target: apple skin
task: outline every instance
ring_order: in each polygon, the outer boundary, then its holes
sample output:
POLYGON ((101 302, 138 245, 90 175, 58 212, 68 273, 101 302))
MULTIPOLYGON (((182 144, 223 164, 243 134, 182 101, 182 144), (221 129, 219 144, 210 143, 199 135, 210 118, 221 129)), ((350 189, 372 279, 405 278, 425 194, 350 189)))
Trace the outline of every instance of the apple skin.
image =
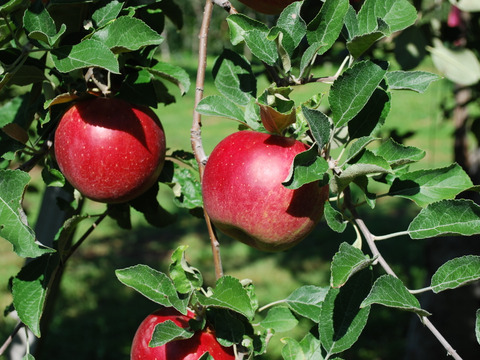
POLYGON ((301 241, 312 231, 323 215, 324 204, 329 195, 328 185, 321 187, 318 182, 312 182, 294 190, 285 188, 282 183, 288 176, 294 157, 307 149, 306 145, 292 138, 251 131, 240 131, 230 135, 221 141, 213 150, 207 162, 202 181, 202 190, 204 207, 212 222, 218 229, 227 235, 260 250, 273 252, 286 250, 301 241))
POLYGON ((144 319, 138 328, 133 339, 130 357, 131 360, 197 360, 207 351, 216 360, 234 360, 235 356, 232 348, 226 348, 220 345, 216 339, 213 330, 207 328, 201 331, 197 331, 192 338, 183 340, 177 340, 158 347, 149 347, 148 344, 151 339, 155 326, 168 320, 172 321, 177 325, 183 328, 188 328, 188 321, 194 318, 194 314, 188 310, 187 315, 183 315, 173 308, 161 308, 148 316, 144 319))
POLYGON ((289 5, 298 0, 238 0, 242 3, 256 11, 266 14, 274 15, 279 14, 289 5))
POLYGON ((60 169, 68 181, 86 197, 99 202, 110 203, 120 203, 134 199, 150 188, 156 182, 165 162, 166 141, 163 128, 156 114, 148 108, 133 105, 120 99, 98 97, 75 103, 62 117, 55 133, 54 145, 55 157, 60 169))

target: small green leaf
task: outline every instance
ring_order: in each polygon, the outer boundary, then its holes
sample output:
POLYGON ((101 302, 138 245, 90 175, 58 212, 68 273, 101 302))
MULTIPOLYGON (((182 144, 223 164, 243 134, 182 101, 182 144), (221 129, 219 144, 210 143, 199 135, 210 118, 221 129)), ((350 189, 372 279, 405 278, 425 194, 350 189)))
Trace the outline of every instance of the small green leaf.
POLYGON ((416 204, 422 207, 437 201, 448 199, 453 199, 457 195, 473 186, 472 181, 463 169, 456 163, 444 168, 425 170, 421 170, 404 174, 394 180, 389 192, 390 196, 399 196, 413 200, 416 204))
POLYGON ((360 304, 367 294, 370 288, 371 280, 371 271, 365 270, 354 275, 354 277, 341 288, 330 288, 326 296, 321 309, 319 328, 320 338, 322 345, 329 354, 335 354, 343 351, 351 347, 357 340, 366 324, 369 315, 370 307, 360 308, 360 304))
POLYGON ((187 168, 175 165, 175 172, 172 181, 174 185, 173 187, 173 191, 175 195, 174 202, 178 207, 190 209, 201 208, 203 204, 201 189, 201 184, 198 178, 198 173, 187 168))
POLYGON ((296 155, 292 164, 289 174, 283 183, 286 188, 293 189, 297 189, 306 184, 316 181, 323 180, 329 168, 329 166, 326 160, 318 155, 318 150, 317 146, 312 146, 311 148, 296 155))
POLYGON ((199 302, 204 306, 210 306, 233 310, 243 315, 251 320, 253 317, 255 312, 252 305, 249 295, 238 279, 230 276, 224 276, 217 280, 216 285, 211 296, 206 296, 202 294, 197 294, 199 302))
POLYGON ((370 61, 362 61, 347 70, 333 83, 329 96, 329 100, 332 111, 332 118, 335 126, 340 127, 346 124, 358 114, 366 104, 385 75, 387 67, 386 63, 377 64, 370 61))
POLYGON ((346 229, 348 222, 348 221, 344 219, 342 214, 340 212, 333 208, 333 207, 328 200, 324 206, 324 214, 326 221, 328 225, 332 230, 336 232, 341 233, 346 229))
POLYGON ((308 108, 302 105, 301 109, 304 116, 308 124, 311 131, 313 137, 319 148, 322 149, 327 144, 330 139, 331 129, 331 120, 321 111, 308 108))
POLYGON ((320 55, 326 52, 335 42, 338 38, 344 24, 343 20, 349 7, 349 3, 348 0, 326 0, 316 18, 308 24, 307 39, 309 44, 320 43, 325 44, 319 52, 320 55))
POLYGON ((116 0, 114 0, 109 2, 104 6, 96 10, 92 15, 92 19, 94 22, 95 27, 99 28, 104 26, 111 21, 115 20, 118 15, 122 9, 124 2, 119 2, 116 0))
POLYGON ((390 32, 387 25, 380 19, 378 21, 378 25, 375 31, 364 34, 357 35, 347 42, 347 48, 351 54, 354 58, 358 58, 364 53, 376 42, 380 39, 386 36, 386 34, 390 32))
POLYGON ((410 90, 421 93, 425 92, 429 85, 433 82, 441 79, 441 77, 435 74, 429 72, 421 71, 392 71, 386 73, 386 78, 389 89, 394 90, 410 90))
POLYGON ((277 306, 270 309, 266 317, 261 321, 260 325, 266 329, 272 329, 276 332, 285 332, 290 330, 294 328, 298 324, 298 320, 294 317, 289 308, 281 306, 277 306))
POLYGON ((363 108, 348 124, 348 133, 351 139, 355 139, 364 136, 368 136, 377 133, 377 130, 381 128, 385 122, 390 111, 391 105, 391 97, 389 93, 380 88, 377 88, 363 108))
POLYGON ((371 150, 377 155, 382 157, 389 163, 392 168, 416 162, 424 158, 425 154, 425 151, 418 148, 397 143, 393 139, 389 139, 381 144, 379 148, 371 150))
POLYGON ((421 316, 429 316, 430 314, 426 311, 422 309, 418 300, 415 296, 410 293, 401 280, 391 275, 383 275, 376 280, 370 292, 360 306, 363 308, 373 304, 377 304, 408 311, 414 312, 421 316))
POLYGON ((40 337, 41 335, 40 323, 44 308, 48 292, 51 286, 51 281, 53 280, 59 264, 59 258, 57 253, 52 254, 46 254, 27 263, 12 280, 12 286, 13 304, 21 321, 28 326, 35 336, 40 337))
POLYGON ((166 320, 165 322, 160 323, 155 326, 150 342, 148 344, 149 347, 156 347, 164 345, 171 341, 178 340, 182 340, 191 338, 195 333, 184 329, 180 327, 170 320, 166 320))
POLYGON ((387 35, 406 28, 414 24, 417 19, 417 13, 414 6, 407 0, 386 0, 379 2, 375 0, 366 0, 362 6, 358 14, 358 25, 362 34, 369 33, 375 30, 377 26, 377 19, 379 18, 388 25, 390 31, 387 35))
POLYGON ((314 62, 318 53, 322 48, 326 46, 325 44, 321 43, 313 43, 305 50, 302 56, 300 64, 300 74, 303 76, 305 72, 309 66, 313 65, 314 62))
POLYGON ((196 109, 197 112, 203 115, 210 116, 218 116, 233 119, 240 122, 245 123, 244 112, 233 102, 225 97, 216 95, 212 95, 204 98, 200 101, 196 109))
POLYGON ((256 96, 257 92, 257 84, 255 76, 249 63, 244 57, 231 50, 225 49, 220 56, 216 59, 212 70, 215 86, 220 93, 231 102, 240 105, 246 105, 252 101, 256 96))
POLYGON ((292 338, 286 337, 287 338, 283 338, 280 340, 284 343, 284 347, 282 349, 282 356, 284 360, 301 360, 305 359, 305 356, 302 349, 300 343, 299 345, 298 341, 292 338))
POLYGON ((99 41, 105 45, 115 53, 138 50, 147 46, 154 45, 159 45, 163 40, 163 38, 140 19, 127 16, 121 16, 108 24, 107 26, 93 34, 92 39, 99 41))
POLYGON ((115 271, 117 278, 125 285, 132 288, 154 302, 167 307, 174 307, 183 314, 187 314, 187 303, 183 300, 180 299, 173 283, 165 274, 153 269, 146 265, 139 264, 125 269, 119 269, 115 271))
POLYGON ((472 201, 466 200, 445 200, 427 205, 413 220, 408 228, 409 234, 412 239, 419 239, 449 235, 461 235, 466 236, 480 234, 480 207, 472 201))
POLYGON ((452 81, 461 85, 468 86, 476 84, 480 79, 480 62, 475 53, 471 50, 464 47, 460 47, 456 49, 450 49, 445 46, 440 39, 433 38, 434 47, 429 47, 428 49, 431 53, 433 62, 436 68, 447 78, 452 81))
POLYGON ((305 22, 300 15, 300 11, 302 4, 298 2, 294 2, 285 8, 280 15, 277 21, 276 26, 281 29, 289 35, 293 42, 294 49, 298 46, 304 37, 306 33, 307 26, 306 26, 305 22))
POLYGON ((367 145, 378 139, 378 138, 371 136, 365 136, 357 139, 350 147, 348 151, 347 158, 344 162, 348 162, 350 161, 357 156, 365 149, 367 145))
POLYGON ((297 289, 290 294, 285 300, 290 309, 301 316, 311 319, 313 321, 318 323, 320 314, 321 307, 329 288, 327 287, 319 287, 312 285, 306 285, 297 289))
POLYGON ((300 345, 303 352, 305 356, 304 360, 323 360, 322 351, 320 340, 310 333, 307 333, 304 338, 300 341, 300 345))
POLYGON ((253 54, 262 61, 270 65, 274 64, 278 58, 277 48, 275 42, 270 40, 267 38, 269 31, 268 27, 261 22, 252 19, 242 14, 233 14, 226 19, 229 26, 232 45, 237 45, 241 42, 244 41, 253 54))
POLYGON ((23 360, 35 360, 34 356, 30 354, 26 354, 22 359, 23 360))
POLYGON ((445 290, 452 289, 471 283, 480 279, 480 256, 470 255, 457 258, 448 261, 439 268, 432 277, 431 282, 431 286, 434 292, 438 293, 445 290))
POLYGON ((349 278, 359 271, 371 265, 372 261, 369 256, 364 254, 361 250, 345 242, 340 245, 339 251, 334 255, 331 267, 331 276, 330 283, 333 288, 341 287, 347 282, 349 278))
POLYGON ((167 80, 175 85, 179 88, 182 95, 188 92, 191 82, 188 73, 182 68, 178 66, 172 64, 161 62, 157 62, 154 66, 149 68, 144 68, 149 72, 156 77, 167 80))
POLYGON ((22 200, 24 192, 30 180, 30 176, 26 173, 18 170, 0 170, 0 236, 11 243, 15 252, 20 256, 34 258, 46 253, 54 252, 54 250, 46 247, 37 242, 34 231, 28 225, 26 216, 22 208, 22 200))
POLYGON ((120 73, 118 61, 115 56, 106 45, 96 40, 89 39, 72 46, 68 45, 60 47, 50 52, 55 66, 60 72, 67 73, 74 70, 91 67, 100 67, 117 74, 120 73))
POLYGON ((203 285, 203 278, 199 270, 191 266, 186 260, 185 256, 185 252, 188 246, 179 246, 173 253, 171 257, 172 262, 171 263, 169 269, 170 278, 172 279, 178 292, 182 294, 186 294, 194 291, 199 288, 203 285))
POLYGON ((63 24, 58 32, 54 21, 47 10, 42 7, 42 9, 33 11, 30 8, 25 11, 23 20, 25 29, 28 31, 28 36, 33 39, 41 41, 51 46, 53 46, 64 32, 66 31, 66 26, 67 25, 63 24))

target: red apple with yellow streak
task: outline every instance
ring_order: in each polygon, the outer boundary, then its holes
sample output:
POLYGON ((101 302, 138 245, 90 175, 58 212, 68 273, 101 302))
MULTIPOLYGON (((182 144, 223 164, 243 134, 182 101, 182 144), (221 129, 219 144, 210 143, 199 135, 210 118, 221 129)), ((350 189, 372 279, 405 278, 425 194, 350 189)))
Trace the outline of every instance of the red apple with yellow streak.
POLYGON ((255 248, 266 251, 282 251, 294 246, 311 232, 323 216, 324 204, 329 195, 328 185, 320 186, 318 181, 306 184, 297 189, 288 189, 282 183, 288 176, 295 156, 308 149, 306 145, 297 140, 283 136, 251 131, 240 131, 230 135, 221 141, 213 150, 207 162, 202 181, 202 190, 204 207, 214 225, 224 233, 255 248))

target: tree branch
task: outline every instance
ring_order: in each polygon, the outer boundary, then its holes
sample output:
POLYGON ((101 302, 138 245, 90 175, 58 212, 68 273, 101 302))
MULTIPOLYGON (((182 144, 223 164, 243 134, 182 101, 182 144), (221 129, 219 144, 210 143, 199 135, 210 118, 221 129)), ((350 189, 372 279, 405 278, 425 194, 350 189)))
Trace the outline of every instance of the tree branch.
MULTIPOLYGON (((345 195, 345 202, 346 206, 350 211, 354 217, 355 222, 358 226, 366 241, 372 253, 373 257, 376 257, 376 262, 378 262, 387 274, 399 278, 383 257, 377 247, 375 241, 375 237, 369 230, 362 219, 360 219, 354 205, 351 203, 349 193, 347 188, 345 195)), ((422 323, 426 326, 442 345, 451 356, 456 360, 462 360, 462 359, 448 342, 435 327, 426 316, 419 316, 422 323)))
MULTIPOLYGON (((199 34, 199 50, 197 76, 196 80, 195 99, 193 117, 193 121, 191 129, 191 144, 199 169, 200 182, 202 181, 204 169, 207 161, 207 157, 203 147, 201 135, 201 129, 202 123, 201 118, 201 114, 196 111, 197 106, 203 97, 207 59, 207 52, 208 36, 213 7, 214 2, 211 0, 206 0, 200 33, 199 34)), ((215 274, 217 279, 223 276, 223 271, 220 254, 220 246, 214 228, 206 211, 204 209, 204 215, 210 239, 215 269, 215 274)), ((216 4, 220 3, 224 4, 229 2, 227 1, 215 0, 216 4)))
POLYGON ((213 3, 225 9, 229 14, 233 14, 238 13, 238 12, 228 0, 212 0, 213 3))

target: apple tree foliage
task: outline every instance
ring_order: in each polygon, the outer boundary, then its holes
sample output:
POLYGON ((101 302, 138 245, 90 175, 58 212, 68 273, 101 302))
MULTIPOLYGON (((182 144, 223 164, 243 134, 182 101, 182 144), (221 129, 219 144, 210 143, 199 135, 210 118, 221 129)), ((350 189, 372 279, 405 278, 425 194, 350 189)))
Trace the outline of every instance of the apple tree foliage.
MULTIPOLYGON (((384 40, 410 30, 418 20, 417 10, 406 0, 366 0, 357 10, 346 0, 296 1, 267 23, 231 10, 227 2, 221 2, 230 13, 224 12, 230 41, 215 61, 213 76, 218 95, 205 94, 196 107, 197 114, 227 118, 239 122, 239 128, 286 134, 310 144, 310 149, 296 156, 284 185, 293 189, 317 180, 330 186, 331 198, 325 204, 325 221, 333 232, 342 233, 350 226, 356 230, 357 238, 344 238, 331 262, 330 286, 304 285, 286 297, 262 308, 251 281, 220 275, 214 287, 204 287, 202 274, 186 261, 187 247, 173 249, 168 274, 141 264, 116 271, 117 279, 162 306, 172 307, 185 314, 188 307, 207 313, 223 346, 234 346, 246 359, 268 352, 268 341, 273 335, 295 328, 302 317, 312 322, 314 329, 300 340, 284 336, 283 359, 340 359, 341 353, 355 345, 376 305, 416 313, 431 330, 428 308, 423 309, 416 295, 422 291, 406 288, 379 251, 375 243, 404 235, 414 241, 453 235, 470 236, 480 234, 480 206, 460 195, 479 190, 462 167, 455 163, 442 168, 421 167, 425 151, 382 137, 382 126, 386 123, 396 91, 412 91, 421 94, 441 76, 426 71, 399 70, 372 50, 384 40), (373 235, 359 213, 365 211, 375 212, 378 197, 409 199, 419 209, 404 232, 382 235, 373 235), (330 53, 342 54, 344 60, 337 72, 321 78, 314 75, 317 61, 330 53), (312 93, 309 99, 299 104, 289 97, 296 89, 314 81, 328 84, 324 93, 312 93), (272 85, 259 89, 258 75, 261 69, 272 85), (384 274, 376 276, 378 267, 384 274)), ((190 79, 186 71, 155 56, 166 21, 182 29, 182 2, 174 0, 119 1, 63 0, 9 0, 0 4, 0 86, 1 96, 0 119, 0 237, 10 243, 15 254, 29 260, 9 284, 14 302, 5 312, 16 311, 22 323, 39 338, 43 332, 42 319, 52 289, 70 257, 94 229, 93 225, 77 242, 71 242, 78 225, 88 220, 99 224, 106 215, 115 218, 120 226, 129 228, 130 206, 142 212, 153 226, 167 226, 172 219, 153 196, 158 189, 155 185, 146 195, 126 204, 109 205, 105 214, 86 214, 82 207, 84 200, 69 187, 52 158, 52 137, 57 122, 70 103, 92 93, 115 96, 150 107, 169 104, 190 90, 190 79), (33 168, 40 168, 45 185, 62 188, 68 196, 55 200, 66 217, 52 241, 43 243, 30 225, 22 206, 33 168), (165 82, 176 84, 179 93, 172 94, 165 82)), ((176 205, 195 211, 202 207, 197 163, 191 149, 172 153, 159 180, 176 189, 176 205)), ((480 257, 473 254, 448 261, 437 270, 425 291, 443 292, 480 280, 480 257)), ((191 337, 192 333, 167 323, 158 326, 152 339, 152 346, 191 337)), ((431 53, 441 59, 449 58, 438 41, 431 53)), ((445 340, 439 342, 453 357, 460 358, 445 340)), ((476 335, 480 333, 480 316, 476 313, 476 335)))

